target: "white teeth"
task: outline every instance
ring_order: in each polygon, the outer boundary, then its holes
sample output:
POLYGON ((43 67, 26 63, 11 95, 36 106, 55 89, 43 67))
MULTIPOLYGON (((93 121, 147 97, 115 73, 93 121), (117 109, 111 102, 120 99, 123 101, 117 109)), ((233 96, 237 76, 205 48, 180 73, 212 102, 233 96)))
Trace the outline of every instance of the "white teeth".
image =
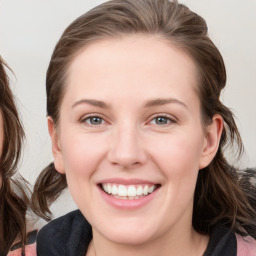
POLYGON ((143 192, 142 186, 139 186, 137 189, 137 196, 141 196, 143 192))
POLYGON ((133 186, 129 186, 128 189, 128 193, 127 193, 129 197, 133 197, 136 196, 136 188, 133 186))
POLYGON ((149 186, 148 193, 152 193, 156 188, 156 186, 154 185, 150 187, 149 186))
POLYGON ((127 196, 127 190, 125 186, 123 185, 119 185, 118 190, 118 195, 121 196, 127 196))
POLYGON ((118 189, 116 185, 113 185, 112 189, 112 193, 113 195, 117 195, 118 193, 118 189))
POLYGON ((107 187, 107 191, 110 195, 112 193, 112 189, 110 184, 108 184, 107 187))
POLYGON ((145 185, 143 188, 143 185, 139 185, 136 189, 136 186, 134 185, 125 186, 123 185, 103 184, 102 183, 102 187, 105 192, 109 194, 111 194, 117 198, 124 199, 129 199, 131 200, 140 198, 141 196, 145 196, 151 193, 156 189, 156 185, 148 186, 149 185, 145 185))
POLYGON ((148 195, 148 186, 146 185, 143 189, 143 193, 144 195, 148 195))

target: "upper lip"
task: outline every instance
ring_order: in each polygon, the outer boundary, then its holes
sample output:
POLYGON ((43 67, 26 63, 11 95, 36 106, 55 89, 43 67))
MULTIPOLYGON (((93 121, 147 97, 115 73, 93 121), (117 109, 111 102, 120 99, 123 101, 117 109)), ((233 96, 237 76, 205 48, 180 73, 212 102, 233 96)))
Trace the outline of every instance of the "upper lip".
POLYGON ((131 179, 115 178, 107 178, 109 179, 104 179, 98 182, 98 184, 105 184, 107 183, 127 185, 132 185, 143 184, 152 185, 159 184, 159 183, 147 180, 141 179, 131 179))

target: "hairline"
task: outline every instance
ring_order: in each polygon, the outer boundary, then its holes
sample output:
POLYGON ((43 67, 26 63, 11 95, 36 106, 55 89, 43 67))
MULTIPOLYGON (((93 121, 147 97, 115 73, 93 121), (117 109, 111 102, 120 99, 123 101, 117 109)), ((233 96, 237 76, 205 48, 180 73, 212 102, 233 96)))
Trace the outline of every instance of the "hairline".
MULTIPOLYGON (((165 42, 172 47, 185 54, 191 59, 195 66, 197 86, 192 88, 197 96, 199 100, 200 104, 200 117, 202 127, 205 128, 207 124, 204 119, 203 114, 202 103, 200 95, 200 89, 202 81, 202 69, 198 63, 195 57, 192 55, 187 46, 175 39, 175 36, 171 37, 166 36, 163 32, 149 32, 151 31, 145 32, 141 31, 135 32, 119 32, 115 32, 117 33, 98 35, 97 37, 91 38, 88 40, 83 40, 80 47, 77 43, 76 48, 71 55, 67 57, 67 59, 63 74, 63 82, 61 86, 62 90, 59 100, 58 112, 56 120, 53 120, 56 128, 58 127, 61 106, 69 83, 70 72, 70 68, 75 58, 82 52, 92 45, 98 42, 125 38, 125 37, 142 35, 146 37, 153 37, 161 40, 165 42)), ((51 115, 47 114, 48 117, 52 117, 51 115)))

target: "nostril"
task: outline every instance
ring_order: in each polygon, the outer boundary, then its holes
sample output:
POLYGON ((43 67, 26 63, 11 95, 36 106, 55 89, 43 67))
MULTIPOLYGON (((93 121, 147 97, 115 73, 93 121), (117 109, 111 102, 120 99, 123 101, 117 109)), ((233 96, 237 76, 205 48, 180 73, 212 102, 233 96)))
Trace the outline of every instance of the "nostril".
POLYGON ((145 163, 147 158, 144 152, 129 152, 125 151, 121 152, 115 152, 111 151, 113 152, 109 152, 108 158, 109 162, 113 165, 118 165, 123 168, 129 168, 133 167, 138 166, 145 163))
POLYGON ((125 168, 127 168, 133 166, 137 166, 145 162, 146 158, 147 159, 143 145, 140 141, 138 137, 138 134, 136 130, 133 125, 129 124, 127 128, 127 121, 125 126, 123 123, 123 126, 118 128, 116 134, 114 134, 110 145, 109 144, 108 160, 113 164, 121 166, 125 168))

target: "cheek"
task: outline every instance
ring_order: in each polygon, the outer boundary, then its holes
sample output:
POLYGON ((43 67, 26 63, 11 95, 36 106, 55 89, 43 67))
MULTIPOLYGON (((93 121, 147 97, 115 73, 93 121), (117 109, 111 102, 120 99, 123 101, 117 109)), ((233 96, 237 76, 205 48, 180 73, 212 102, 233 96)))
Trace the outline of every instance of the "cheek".
POLYGON ((165 204, 171 208, 167 211, 172 210, 174 206, 179 211, 186 211, 187 207, 192 207, 194 194, 199 168, 200 158, 202 150, 203 140, 203 136, 196 137, 196 136, 176 136, 170 141, 164 145, 159 145, 155 149, 159 157, 157 163, 165 176, 167 185, 166 188, 166 194, 169 195, 168 200, 173 203, 165 204))
MULTIPOLYGON (((188 136, 187 133, 180 133, 173 136, 167 136, 164 141, 158 140, 154 141, 154 147, 150 148, 152 149, 151 154, 155 164, 165 177, 165 181, 167 186, 164 186, 167 191, 165 192, 168 196, 168 200, 176 205, 177 209, 185 209, 187 205, 193 202, 193 197, 199 169, 200 158, 202 150, 203 144, 203 135, 201 134, 192 136, 188 136)), ((171 209, 173 206, 171 204, 171 209)))
POLYGON ((98 166, 104 157, 106 151, 102 142, 101 136, 97 136, 75 131, 67 131, 61 140, 62 156, 65 172, 67 176, 67 179, 71 178, 76 180, 79 182, 85 179, 87 179, 96 171, 98 166))
POLYGON ((152 153, 155 157, 153 158, 164 168, 162 168, 167 176, 188 176, 191 174, 197 173, 199 169, 199 164, 203 146, 203 134, 198 135, 190 136, 190 133, 179 133, 168 136, 168 134, 164 140, 158 140, 154 141, 152 149, 152 153))
POLYGON ((67 180, 68 187, 73 199, 77 205, 81 209, 90 209, 91 188, 93 184, 92 179, 93 174, 97 168, 97 164, 99 161, 99 154, 96 153, 97 149, 94 144, 90 145, 83 139, 83 136, 68 136, 67 132, 64 139, 62 139, 62 156, 64 168, 67 180))

